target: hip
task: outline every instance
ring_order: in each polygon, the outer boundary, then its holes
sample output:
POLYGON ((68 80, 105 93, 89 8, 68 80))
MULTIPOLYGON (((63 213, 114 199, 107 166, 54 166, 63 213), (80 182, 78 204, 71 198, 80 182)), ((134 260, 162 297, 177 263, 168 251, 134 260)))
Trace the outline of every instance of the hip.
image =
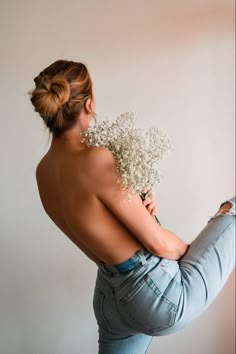
MULTIPOLYGON (((155 256, 145 249, 138 251, 135 255, 126 261, 118 265, 112 266, 99 263, 94 296, 94 306, 96 315, 99 301, 99 311, 102 311, 101 300, 107 311, 109 309, 106 314, 107 322, 112 321, 109 312, 113 317, 120 318, 120 327, 122 327, 121 322, 135 332, 140 332, 153 335, 172 326, 175 321, 178 305, 182 290, 181 283, 181 275, 178 262, 155 256), (117 316, 113 316, 116 311, 117 316)), ((112 326, 114 330, 114 322, 112 326)), ((105 318, 103 313, 103 319, 105 318)))

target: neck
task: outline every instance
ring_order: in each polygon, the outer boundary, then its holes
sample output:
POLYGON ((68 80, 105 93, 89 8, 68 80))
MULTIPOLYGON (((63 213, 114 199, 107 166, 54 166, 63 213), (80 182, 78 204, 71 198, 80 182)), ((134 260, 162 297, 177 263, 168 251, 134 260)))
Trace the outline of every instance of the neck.
POLYGON ((77 121, 73 127, 65 131, 60 137, 55 137, 53 134, 50 150, 58 149, 58 148, 62 147, 63 149, 68 148, 72 150, 76 150, 77 151, 86 149, 87 147, 85 143, 80 143, 84 136, 81 133, 86 131, 89 125, 89 123, 92 118, 91 116, 82 112, 82 113, 77 121))
POLYGON ((81 144, 82 136, 83 135, 75 135, 75 133, 72 137, 70 134, 70 137, 60 137, 56 138, 54 135, 52 138, 50 149, 51 150, 63 148, 63 149, 68 148, 74 150, 84 150, 86 147, 86 145, 82 143, 81 144))

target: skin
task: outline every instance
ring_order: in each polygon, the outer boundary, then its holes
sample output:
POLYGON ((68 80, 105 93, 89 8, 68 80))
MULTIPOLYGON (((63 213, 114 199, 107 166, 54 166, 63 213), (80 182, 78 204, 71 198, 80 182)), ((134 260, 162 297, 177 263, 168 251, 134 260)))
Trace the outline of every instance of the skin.
MULTIPOLYGON (((148 190, 148 199, 140 202, 141 198, 137 198, 131 209, 127 203, 125 212, 120 210, 116 210, 130 225, 129 229, 125 225, 100 199, 110 199, 106 183, 101 191, 104 179, 102 175, 97 177, 97 172, 94 168, 94 163, 99 169, 98 159, 90 159, 92 149, 81 143, 81 132, 86 131, 92 119, 91 109, 95 112, 95 97, 93 93, 93 100, 87 100, 86 104, 73 127, 65 132, 60 138, 52 137, 51 146, 36 168, 36 179, 42 204, 47 214, 63 233, 86 255, 94 262, 104 262, 108 264, 118 264, 133 256, 135 252, 146 246, 153 254, 170 259, 177 260, 187 252, 188 245, 172 232, 163 228, 149 217, 155 215, 157 204, 152 191, 148 190), (144 213, 139 203, 144 205, 149 213, 144 213), (139 239, 133 235, 139 233, 139 239), (129 215, 128 221, 124 214, 129 215), (135 230, 134 234, 129 230, 135 230), (144 239, 141 244, 140 238, 144 239), (92 174, 94 178, 90 180, 92 174)), ((227 203, 221 209, 224 214, 229 209, 231 205, 227 203)))
MULTIPOLYGON (((131 257, 135 252, 143 247, 143 246, 125 226, 103 205, 99 199, 89 188, 87 182, 86 169, 91 167, 87 158, 88 150, 89 149, 86 145, 81 143, 81 132, 87 130, 90 122, 93 118, 90 108, 95 112, 95 96, 93 91, 93 99, 87 100, 85 107, 78 118, 75 126, 65 132, 60 138, 52 137, 51 145, 48 151, 39 163, 36 169, 36 177, 40 198, 45 211, 52 220, 65 235, 87 256, 94 262, 104 262, 110 264, 118 264, 131 257), (93 241, 94 247, 88 246, 89 242, 92 238, 94 226, 96 229, 96 240, 93 241), (109 239, 109 244, 106 248, 104 245, 106 235, 113 235, 109 239)), ((151 215, 154 215, 157 205, 153 193, 149 189, 148 198, 143 203, 151 215)))

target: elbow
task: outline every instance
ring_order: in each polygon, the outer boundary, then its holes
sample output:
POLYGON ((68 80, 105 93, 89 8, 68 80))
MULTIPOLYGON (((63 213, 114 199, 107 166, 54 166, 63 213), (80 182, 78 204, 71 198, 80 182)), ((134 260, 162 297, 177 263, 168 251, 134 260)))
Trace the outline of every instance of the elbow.
POLYGON ((167 244, 165 244, 153 247, 151 252, 155 255, 161 258, 164 258, 177 261, 178 260, 183 256, 186 251, 185 247, 180 248, 170 247, 171 246, 167 244))
POLYGON ((149 251, 156 256, 163 258, 167 258, 166 256, 169 252, 168 248, 167 250, 167 245, 161 244, 162 245, 158 244, 154 244, 156 245, 152 245, 149 247, 149 251))

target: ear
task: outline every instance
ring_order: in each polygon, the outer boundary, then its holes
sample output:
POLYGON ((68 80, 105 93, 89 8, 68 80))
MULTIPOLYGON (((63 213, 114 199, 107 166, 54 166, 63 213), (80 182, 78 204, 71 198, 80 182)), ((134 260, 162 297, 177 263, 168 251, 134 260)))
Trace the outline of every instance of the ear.
POLYGON ((84 108, 86 113, 89 114, 91 113, 91 98, 88 98, 86 102, 85 101, 85 105, 84 108))

